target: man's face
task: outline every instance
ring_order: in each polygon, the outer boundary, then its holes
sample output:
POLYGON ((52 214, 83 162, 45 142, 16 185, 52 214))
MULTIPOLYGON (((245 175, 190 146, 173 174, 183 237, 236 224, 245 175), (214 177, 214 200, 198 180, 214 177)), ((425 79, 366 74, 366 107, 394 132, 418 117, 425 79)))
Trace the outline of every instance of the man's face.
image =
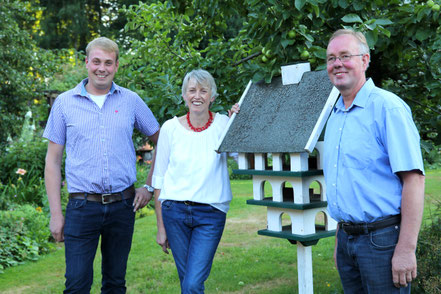
MULTIPOLYGON (((334 63, 327 64, 328 75, 332 83, 342 92, 350 93, 355 95, 365 82, 366 81, 365 72, 367 68, 369 60, 369 55, 367 54, 361 56, 352 56, 348 61, 343 62, 337 58, 334 63)), ((360 54, 360 47, 357 40, 354 36, 346 34, 348 35, 341 35, 335 38, 328 44, 327 51, 327 58, 332 57, 330 56, 339 57, 345 55, 356 55, 360 54)))
POLYGON ((105 51, 98 47, 91 49, 88 57, 86 57, 86 67, 88 71, 88 76, 89 80, 87 85, 87 89, 91 94, 98 95, 103 95, 107 94, 111 87, 113 79, 118 69, 119 62, 116 60, 116 56, 115 52, 109 52, 105 51))

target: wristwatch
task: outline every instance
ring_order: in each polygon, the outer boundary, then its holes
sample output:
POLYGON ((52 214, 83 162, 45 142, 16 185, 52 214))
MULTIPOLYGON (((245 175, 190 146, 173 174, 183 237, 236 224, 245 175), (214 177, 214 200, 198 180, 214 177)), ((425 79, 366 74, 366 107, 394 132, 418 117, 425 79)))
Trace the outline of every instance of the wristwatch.
POLYGON ((151 186, 146 184, 147 185, 142 186, 147 189, 148 192, 153 193, 154 191, 154 187, 151 186))

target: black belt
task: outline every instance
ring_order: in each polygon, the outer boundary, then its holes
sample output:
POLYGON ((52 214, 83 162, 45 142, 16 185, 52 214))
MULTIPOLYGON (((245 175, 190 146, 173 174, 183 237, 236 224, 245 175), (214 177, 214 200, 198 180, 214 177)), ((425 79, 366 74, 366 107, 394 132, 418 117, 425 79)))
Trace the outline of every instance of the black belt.
POLYGON ((176 202, 178 203, 182 203, 188 206, 210 206, 210 204, 196 202, 185 200, 187 201, 183 201, 167 200, 170 201, 176 202))
POLYGON ((135 193, 135 189, 133 185, 121 192, 113 193, 95 194, 85 193, 87 192, 81 193, 71 193, 69 194, 69 198, 76 199, 86 199, 89 201, 97 202, 101 202, 103 204, 109 204, 115 202, 121 201, 124 199, 129 199, 133 197, 135 193))
POLYGON ((354 235, 367 234, 373 231, 391 226, 400 224, 401 220, 401 214, 398 214, 385 218, 381 220, 369 223, 361 223, 343 222, 339 222, 339 228, 341 229, 349 235, 354 235))

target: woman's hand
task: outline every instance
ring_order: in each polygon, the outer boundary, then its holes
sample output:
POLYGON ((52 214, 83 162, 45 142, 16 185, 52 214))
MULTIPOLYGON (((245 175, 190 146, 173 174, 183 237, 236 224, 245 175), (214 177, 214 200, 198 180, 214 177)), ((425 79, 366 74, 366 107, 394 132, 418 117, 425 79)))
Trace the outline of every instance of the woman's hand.
POLYGON ((229 117, 231 117, 233 113, 237 113, 235 114, 239 113, 240 109, 240 107, 238 103, 237 103, 233 105, 230 111, 229 109, 228 112, 229 117))
POLYGON ((169 254, 169 252, 170 251, 166 250, 170 248, 166 233, 165 228, 158 228, 157 237, 157 244, 161 246, 163 251, 167 254, 169 254))

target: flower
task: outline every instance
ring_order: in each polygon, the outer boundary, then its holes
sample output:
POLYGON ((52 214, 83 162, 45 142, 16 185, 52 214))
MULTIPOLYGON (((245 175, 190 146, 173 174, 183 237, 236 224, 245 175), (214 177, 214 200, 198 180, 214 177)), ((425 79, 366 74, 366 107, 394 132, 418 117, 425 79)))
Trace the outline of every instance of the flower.
POLYGON ((17 173, 15 174, 24 175, 28 172, 26 170, 19 168, 18 168, 16 172, 17 173))
POLYGON ((37 207, 35 208, 37 212, 42 212, 42 208, 41 207, 37 207))

